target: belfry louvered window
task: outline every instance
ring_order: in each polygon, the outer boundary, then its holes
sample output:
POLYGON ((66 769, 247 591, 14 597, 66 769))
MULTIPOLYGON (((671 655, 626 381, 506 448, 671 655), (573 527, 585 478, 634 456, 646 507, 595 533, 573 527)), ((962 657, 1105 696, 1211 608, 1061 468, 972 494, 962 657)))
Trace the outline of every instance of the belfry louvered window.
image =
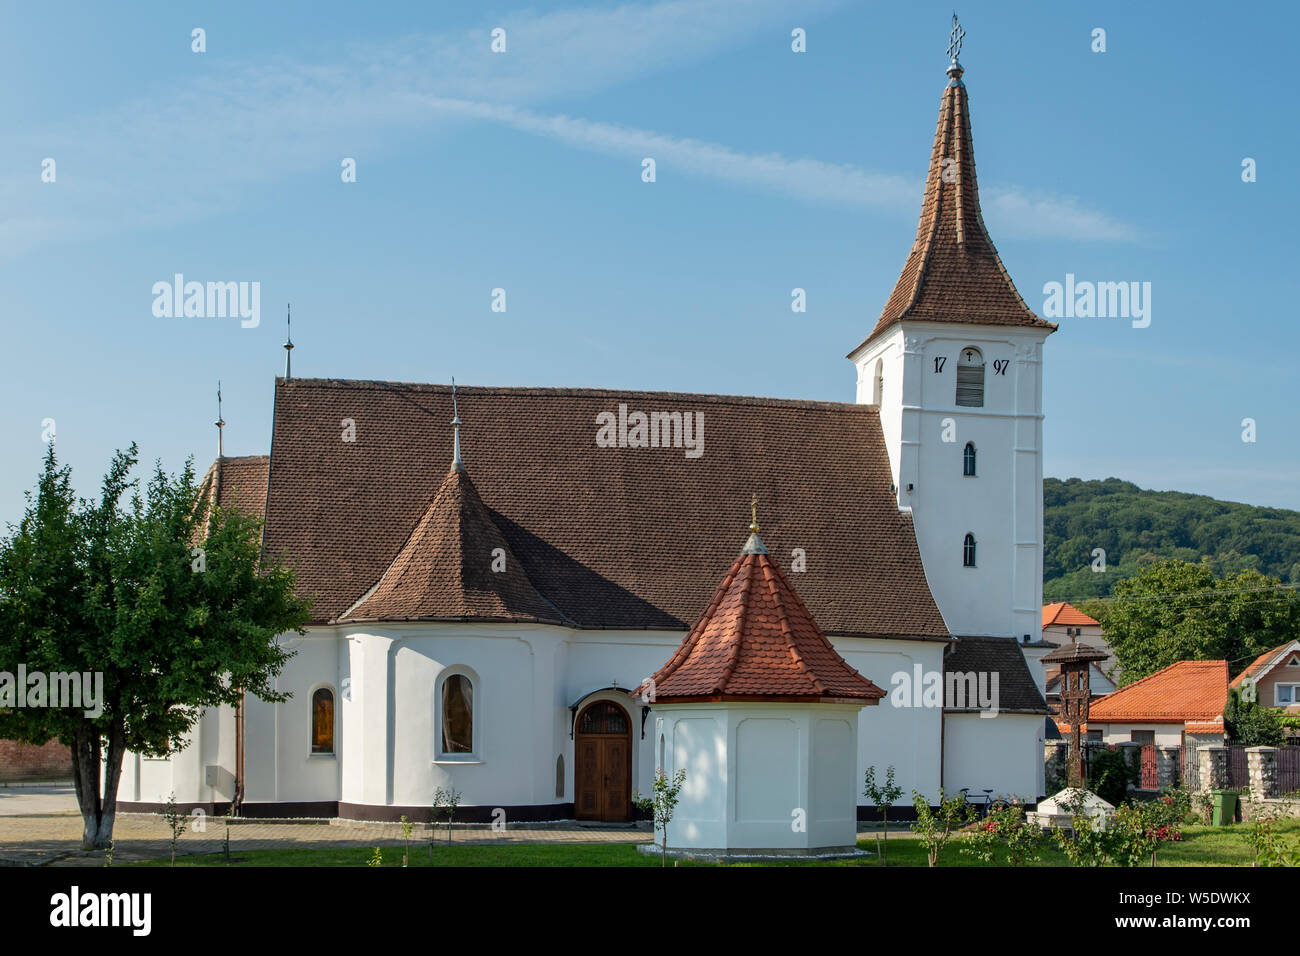
POLYGON ((963 476, 976 476, 976 451, 973 443, 968 442, 965 446, 963 454, 963 476))
POLYGON ((956 405, 970 407, 984 407, 984 392, 985 370, 983 357, 977 349, 967 348, 960 353, 956 371, 956 405))

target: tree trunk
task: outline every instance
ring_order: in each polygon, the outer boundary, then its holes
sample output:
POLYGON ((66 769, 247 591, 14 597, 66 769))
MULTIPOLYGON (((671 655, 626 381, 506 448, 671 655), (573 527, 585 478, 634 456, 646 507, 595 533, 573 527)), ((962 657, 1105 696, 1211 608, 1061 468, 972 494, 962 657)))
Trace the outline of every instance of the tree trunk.
POLYGON ((83 818, 83 837, 82 846, 83 850, 106 849, 112 837, 116 811, 117 793, 125 750, 125 732, 120 720, 110 727, 107 754, 103 752, 102 739, 97 728, 87 725, 75 732, 72 749, 74 776, 74 788, 83 818), (100 761, 106 756, 103 767, 100 761))
POLYGON ((95 848, 98 836, 101 813, 100 780, 100 738, 97 730, 86 723, 75 732, 72 749, 74 776, 74 785, 79 807, 83 817, 83 849, 88 850, 95 848))
POLYGON ((115 822, 117 797, 125 751, 125 733, 121 721, 115 720, 110 729, 108 747, 106 757, 104 788, 98 832, 95 844, 95 849, 106 849, 111 841, 115 822))

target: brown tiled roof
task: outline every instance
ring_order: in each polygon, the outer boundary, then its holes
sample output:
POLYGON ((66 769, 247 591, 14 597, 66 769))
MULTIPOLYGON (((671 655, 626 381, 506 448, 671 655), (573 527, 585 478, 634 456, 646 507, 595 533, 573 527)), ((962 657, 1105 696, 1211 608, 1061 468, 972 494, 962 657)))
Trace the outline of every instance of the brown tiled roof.
POLYGON ((459 620, 534 621, 564 623, 560 614, 537 593, 479 496, 464 466, 451 468, 418 524, 375 588, 359 605, 341 615, 341 621, 454 619, 459 620))
POLYGON ((855 670, 835 651, 779 567, 774 563, 755 532, 715 590, 709 605, 674 655, 650 680, 655 700, 662 702, 687 699, 741 700, 806 698, 811 700, 845 698, 875 702, 886 693, 855 670))
POLYGON ((210 507, 214 497, 221 508, 235 508, 260 519, 264 516, 267 494, 269 456, 224 457, 217 459, 204 475, 199 487, 199 499, 210 507))
MULTIPOLYGON (((799 578, 803 600, 827 633, 947 639, 947 631, 926 583, 910 518, 897 509, 877 410, 850 404, 663 393, 518 388, 459 388, 464 455, 485 508, 534 588, 566 618, 583 627, 687 629, 734 556, 725 544, 755 491, 762 503, 773 560, 787 565, 795 548, 805 549, 807 569, 799 578), (595 445, 598 412, 617 412, 621 402, 633 410, 704 414, 704 456, 688 459, 681 448, 602 448, 595 445)), ((314 597, 313 623, 329 622, 348 609, 380 581, 428 508, 445 476, 451 443, 451 390, 445 386, 327 380, 277 380, 264 554, 284 559, 297 570, 300 592, 314 597), (355 423, 355 442, 342 441, 345 418, 355 423)))
POLYGON ((956 81, 944 89, 916 238, 896 284, 873 331, 853 352, 861 348, 902 319, 980 325, 1025 326, 1054 330, 1057 326, 1038 317, 1023 301, 1006 270, 985 227, 979 205, 967 91, 958 72, 956 81))
MULTIPOLYGON (((943 665, 945 673, 998 673, 998 710, 1004 712, 1047 714, 1048 709, 1029 668, 1023 653, 1014 638, 984 637, 958 637, 944 655, 943 665)), ((974 710, 979 708, 971 706, 962 709, 974 710)), ((948 685, 945 679, 945 694, 948 685)))
POLYGON ((1180 661, 1107 695, 1090 707, 1089 721, 1098 723, 1115 722, 1215 722, 1220 719, 1227 701, 1228 683, 1228 666, 1225 660, 1180 661))

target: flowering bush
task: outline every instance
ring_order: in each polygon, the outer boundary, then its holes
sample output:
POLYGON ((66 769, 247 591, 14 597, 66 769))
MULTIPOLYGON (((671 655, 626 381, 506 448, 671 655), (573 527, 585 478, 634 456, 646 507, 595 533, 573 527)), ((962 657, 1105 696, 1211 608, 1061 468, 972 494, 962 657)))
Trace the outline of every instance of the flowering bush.
POLYGON ((994 863, 998 845, 1004 846, 1008 863, 1014 867, 1038 860, 1037 851, 1041 848, 1043 841, 1041 828, 1026 821, 1024 807, 1017 798, 1008 801, 998 798, 985 819, 979 823, 964 837, 961 852, 974 857, 986 865, 994 863))
POLYGON ((1059 847, 1075 866, 1099 866, 1110 864, 1129 867, 1143 865, 1149 860, 1151 866, 1156 866, 1158 849, 1162 843, 1181 841, 1182 835, 1179 827, 1186 812, 1186 803, 1180 794, 1171 792, 1148 802, 1130 801, 1120 805, 1104 830, 1095 828, 1093 820, 1082 812, 1082 804, 1071 807, 1074 832, 1073 837, 1054 827, 1053 835, 1059 847))

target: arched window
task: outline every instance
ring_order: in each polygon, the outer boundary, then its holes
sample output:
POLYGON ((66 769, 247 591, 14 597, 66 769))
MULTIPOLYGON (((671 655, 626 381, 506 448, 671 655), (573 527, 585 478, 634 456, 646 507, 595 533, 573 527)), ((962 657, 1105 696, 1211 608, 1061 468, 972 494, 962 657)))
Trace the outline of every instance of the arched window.
POLYGON ((957 406, 984 407, 984 387, 985 369, 983 357, 978 349, 969 347, 962 350, 959 356, 956 374, 956 392, 955 401, 957 406))
POLYGON ((334 695, 332 689, 321 687, 312 694, 311 717, 311 753, 316 754, 334 754, 334 695))
POLYGON ((976 543, 973 534, 967 533, 964 538, 963 551, 963 567, 976 567, 976 543))
POLYGON ((446 755, 474 753, 473 724, 473 685, 471 679, 463 674, 452 674, 443 681, 441 697, 441 752, 446 755))
POLYGON ((963 453, 963 476, 976 476, 976 452, 974 444, 969 441, 965 446, 963 453))
POLYGON ((875 365, 875 370, 873 378, 872 404, 878 408, 881 406, 883 394, 883 359, 878 359, 875 365))

